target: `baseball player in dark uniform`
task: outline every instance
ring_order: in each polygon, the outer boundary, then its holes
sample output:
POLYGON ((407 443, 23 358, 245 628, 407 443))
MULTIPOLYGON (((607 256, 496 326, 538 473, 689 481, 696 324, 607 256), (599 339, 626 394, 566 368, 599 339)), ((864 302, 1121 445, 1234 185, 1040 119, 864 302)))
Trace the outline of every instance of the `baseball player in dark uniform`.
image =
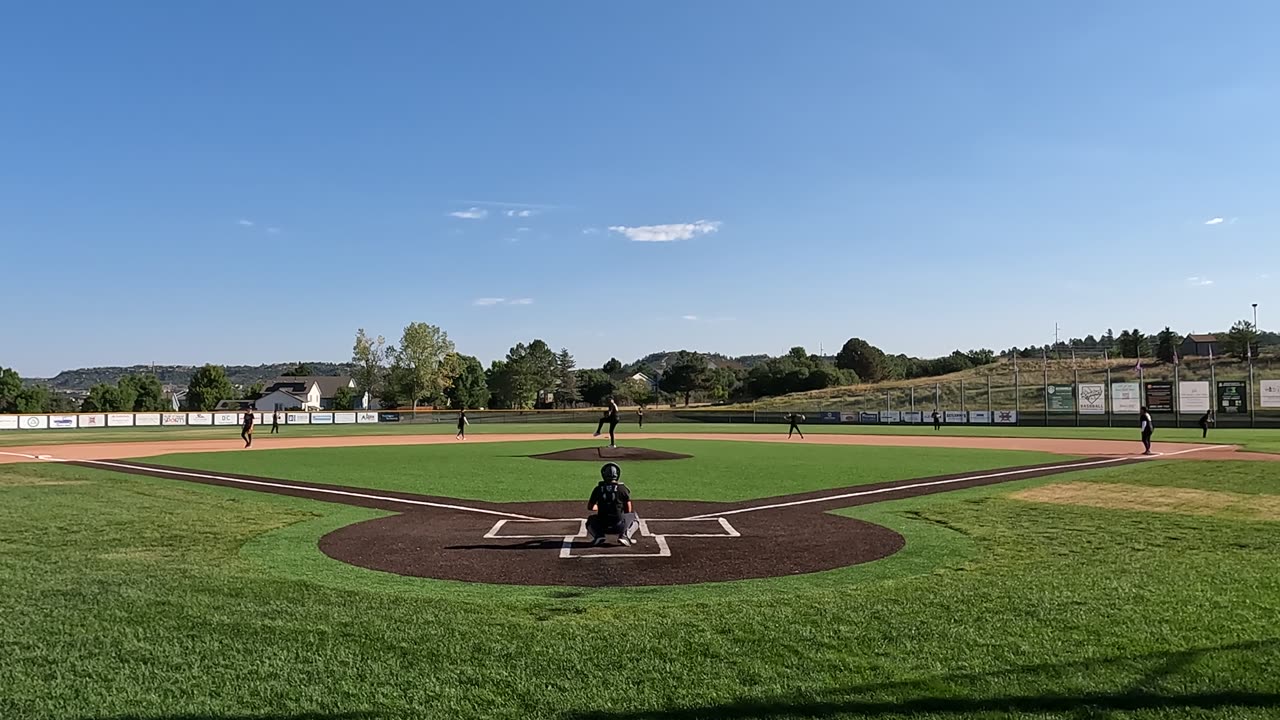
POLYGON ((272 413, 272 423, 271 427, 270 434, 279 434, 279 425, 280 413, 276 411, 272 413))
POLYGON ((597 546, 605 544, 607 534, 618 534, 620 544, 627 546, 632 544, 631 536, 635 530, 636 523, 629 521, 628 515, 634 511, 628 487, 620 481, 620 467, 613 463, 607 463, 601 469, 601 480, 592 492, 588 504, 589 511, 593 513, 586 521, 587 530, 592 539, 591 546, 597 546))
POLYGON ((932 419, 935 431, 939 431, 941 427, 941 415, 936 408, 932 413, 932 419))
POLYGON ((608 407, 599 422, 593 437, 600 437, 604 424, 607 422, 609 426, 609 447, 612 448, 616 447, 615 431, 619 421, 619 410, 614 398, 610 397, 608 400, 608 407))
POLYGON ((245 442, 245 448, 251 447, 255 418, 254 412, 250 409, 245 412, 243 420, 242 431, 242 438, 245 442))
POLYGON ((637 416, 639 430, 643 428, 644 416, 644 407, 640 405, 637 409, 637 416))
POLYGON ((784 419, 788 420, 790 424, 789 427, 788 438, 790 439, 794 433, 798 433, 803 440, 804 436, 798 424, 805 420, 805 415, 793 412, 784 416, 784 419))
POLYGON ((457 419, 457 432, 456 439, 465 440, 466 434, 466 429, 469 424, 465 409, 461 409, 457 419))
POLYGON ((1202 438, 1207 438, 1207 433, 1210 425, 1213 421, 1212 414, 1211 412, 1207 412, 1201 416, 1198 422, 1199 427, 1202 429, 1202 438))
POLYGON ((1151 439, 1154 431, 1154 427, 1152 418, 1147 407, 1140 408, 1140 425, 1142 442, 1144 446, 1144 455, 1152 455, 1151 444, 1151 439))

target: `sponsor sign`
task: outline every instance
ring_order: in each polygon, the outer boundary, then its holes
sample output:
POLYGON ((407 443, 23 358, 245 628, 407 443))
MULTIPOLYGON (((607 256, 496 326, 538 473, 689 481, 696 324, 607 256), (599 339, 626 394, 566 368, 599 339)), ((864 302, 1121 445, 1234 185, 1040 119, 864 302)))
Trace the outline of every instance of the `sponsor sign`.
POLYGON ((233 426, 239 424, 240 418, 241 416, 237 413, 222 412, 213 414, 213 424, 223 426, 233 426))
POLYGON ((19 428, 19 417, 11 415, 0 416, 0 430, 15 430, 19 428))
POLYGON ((923 422, 923 414, 919 411, 908 411, 902 413, 902 422, 905 423, 918 424, 923 422))
POLYGON ((334 413, 312 413, 310 416, 310 420, 311 424, 332 424, 334 420, 334 413))
POLYGON ((1280 380, 1261 380, 1260 406, 1266 408, 1280 408, 1280 380))
POLYGON ((1106 389, 1104 384, 1098 383, 1083 383, 1078 386, 1078 405, 1080 414, 1104 414, 1106 410, 1106 389))
POLYGON ((1200 414, 1208 412, 1211 406, 1210 385, 1208 381, 1184 381, 1178 383, 1178 404, 1180 412, 1186 414, 1200 414))
POLYGON ((162 416, 157 413, 139 413, 134 416, 134 424, 137 426, 157 426, 161 425, 162 416))
POLYGON ((1151 413, 1174 413, 1174 393, 1173 383, 1161 381, 1145 382, 1146 404, 1151 413))
POLYGON ((995 411, 993 419, 994 423, 999 424, 1017 424, 1017 412, 1015 411, 1001 410, 1003 411, 995 411))
POLYGON ((49 417, 49 427, 56 429, 69 429, 77 427, 77 418, 73 415, 54 415, 49 417))
POLYGON ((879 412, 866 412, 864 411, 859 413, 859 423, 879 424, 879 412))
POLYGON ((969 422, 975 424, 988 424, 992 422, 992 413, 989 411, 969 411, 969 422))
POLYGON ((965 424, 967 419, 965 411, 945 411, 943 418, 947 424, 965 424))
POLYGON ((1074 385, 1067 385, 1051 384, 1046 387, 1048 413, 1071 413, 1075 411, 1074 385))
POLYGON ((400 412, 382 412, 378 414, 378 422, 399 422, 401 418, 400 412))
POLYGON ((1244 381, 1228 380, 1217 381, 1218 414, 1244 414, 1248 412, 1248 383, 1244 381))
POLYGON ((20 416, 19 423, 21 429, 48 429, 48 416, 38 415, 32 416, 20 416))
POLYGON ((102 414, 92 414, 88 415, 82 415, 78 416, 78 426, 82 428, 90 428, 105 427, 107 423, 106 415, 102 414))
POLYGON ((858 422, 858 417, 857 413, 849 412, 841 412, 841 423, 854 423, 858 422))
POLYGON ((186 414, 180 413, 165 413, 161 415, 161 424, 165 426, 174 426, 185 425, 187 420, 186 414))
POLYGON ((1113 413, 1126 414, 1139 414, 1141 407, 1141 390, 1138 382, 1113 382, 1111 389, 1111 401, 1113 413))
POLYGON ((213 425, 213 415, 210 413, 190 413, 188 416, 188 425, 213 425))
POLYGON ((356 423, 357 419, 356 413, 352 412, 338 412, 334 414, 334 423, 339 424, 352 424, 356 423))
POLYGON ((110 427, 128 427, 134 425, 134 415, 130 413, 113 413, 107 415, 107 425, 110 427))
POLYGON ((884 424, 901 423, 901 411, 884 410, 879 412, 879 422, 884 424))
POLYGON ((819 413, 819 423, 840 423, 840 413, 835 411, 824 411, 819 413))
POLYGON ((292 412, 288 412, 285 417, 287 424, 310 424, 310 413, 292 412))
POLYGON ((359 412, 356 418, 357 423, 377 423, 379 420, 379 414, 374 412, 359 412))

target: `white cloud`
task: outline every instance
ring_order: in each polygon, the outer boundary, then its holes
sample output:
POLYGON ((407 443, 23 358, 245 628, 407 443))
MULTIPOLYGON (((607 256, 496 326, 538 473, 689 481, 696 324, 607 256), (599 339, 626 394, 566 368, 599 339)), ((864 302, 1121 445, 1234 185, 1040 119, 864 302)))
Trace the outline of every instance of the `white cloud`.
POLYGON ((530 298, 522 298, 509 301, 511 305, 525 306, 534 304, 534 300, 530 298))
POLYGON ((266 231, 270 234, 278 234, 281 232, 280 228, 274 227, 269 227, 266 231))
POLYGON ((473 205, 520 209, 547 210, 559 209, 561 206, 549 204, 510 202, 486 200, 467 200, 456 200, 455 202, 473 205))
POLYGON ((535 210, 529 209, 509 209, 504 212, 507 217, 520 218, 527 218, 537 214, 535 210))
POLYGON ((251 227, 255 225, 253 221, 245 219, 240 219, 237 224, 247 227, 251 227))
POLYGON ((695 315, 684 315, 681 319, 688 321, 697 321, 698 319, 699 318, 695 315))
POLYGON ((1197 276, 1187 277, 1186 281, 1190 286, 1203 287, 1214 285, 1214 281, 1210 279, 1197 276))
POLYGON ((531 231, 531 228, 527 227, 520 227, 516 229, 516 231, 522 233, 526 233, 531 231))
POLYGON ((477 207, 473 207, 466 210, 451 212, 449 215, 456 218, 467 219, 483 219, 488 215, 488 211, 482 208, 477 207))
POLYGON ((525 306, 534 304, 533 298, 521 298, 508 300, 504 298, 486 297, 488 298, 479 298, 472 303, 477 306, 488 307, 502 305, 525 306))
POLYGON ((480 298, 474 301, 474 305, 479 306, 491 306, 498 305, 504 302, 505 298, 480 298))
POLYGON ((1208 225, 1218 225, 1226 222, 1224 218, 1220 217, 1215 217, 1208 220, 1203 224, 1208 225))
POLYGON ((589 235, 596 234, 600 232, 598 228, 590 227, 583 229, 582 234, 589 235))
POLYGON ((699 220, 691 223, 683 223, 632 227, 624 226, 610 226, 609 230, 623 235, 633 242, 671 242, 691 239, 696 236, 712 233, 717 231, 721 225, 720 221, 699 220))
POLYGON ((520 239, 516 237, 510 237, 505 239, 509 243, 519 243, 520 239))

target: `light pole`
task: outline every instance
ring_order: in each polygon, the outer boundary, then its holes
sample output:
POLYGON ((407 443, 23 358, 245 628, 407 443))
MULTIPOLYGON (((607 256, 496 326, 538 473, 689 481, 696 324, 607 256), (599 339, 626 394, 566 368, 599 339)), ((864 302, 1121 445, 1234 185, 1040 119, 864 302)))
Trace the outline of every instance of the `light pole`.
MULTIPOLYGON (((1254 350, 1251 346, 1249 350, 1248 380, 1249 386, 1248 396, 1250 417, 1250 428, 1256 427, 1256 405, 1259 398, 1254 396, 1254 377, 1253 356, 1254 350)), ((1255 334, 1255 346, 1259 336, 1259 332, 1257 324, 1257 309, 1258 303, 1252 303, 1253 315, 1253 330, 1255 334)))

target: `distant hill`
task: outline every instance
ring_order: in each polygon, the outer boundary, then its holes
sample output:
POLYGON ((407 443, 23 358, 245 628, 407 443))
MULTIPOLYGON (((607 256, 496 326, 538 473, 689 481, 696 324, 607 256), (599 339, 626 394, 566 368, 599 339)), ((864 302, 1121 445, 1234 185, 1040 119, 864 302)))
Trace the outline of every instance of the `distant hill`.
MULTIPOLYGON (((164 384, 185 387, 198 366, 166 365, 137 365, 126 367, 114 366, 76 369, 64 371, 52 378, 35 378, 25 379, 29 383, 44 384, 55 390, 66 392, 83 392, 98 384, 104 383, 113 384, 123 377, 131 374, 152 373, 164 384)), ((229 378, 233 384, 245 386, 277 377, 297 366, 296 362, 252 366, 244 365, 227 366, 226 370, 229 378)), ((350 375, 354 368, 350 363, 307 362, 315 375, 350 375)))

